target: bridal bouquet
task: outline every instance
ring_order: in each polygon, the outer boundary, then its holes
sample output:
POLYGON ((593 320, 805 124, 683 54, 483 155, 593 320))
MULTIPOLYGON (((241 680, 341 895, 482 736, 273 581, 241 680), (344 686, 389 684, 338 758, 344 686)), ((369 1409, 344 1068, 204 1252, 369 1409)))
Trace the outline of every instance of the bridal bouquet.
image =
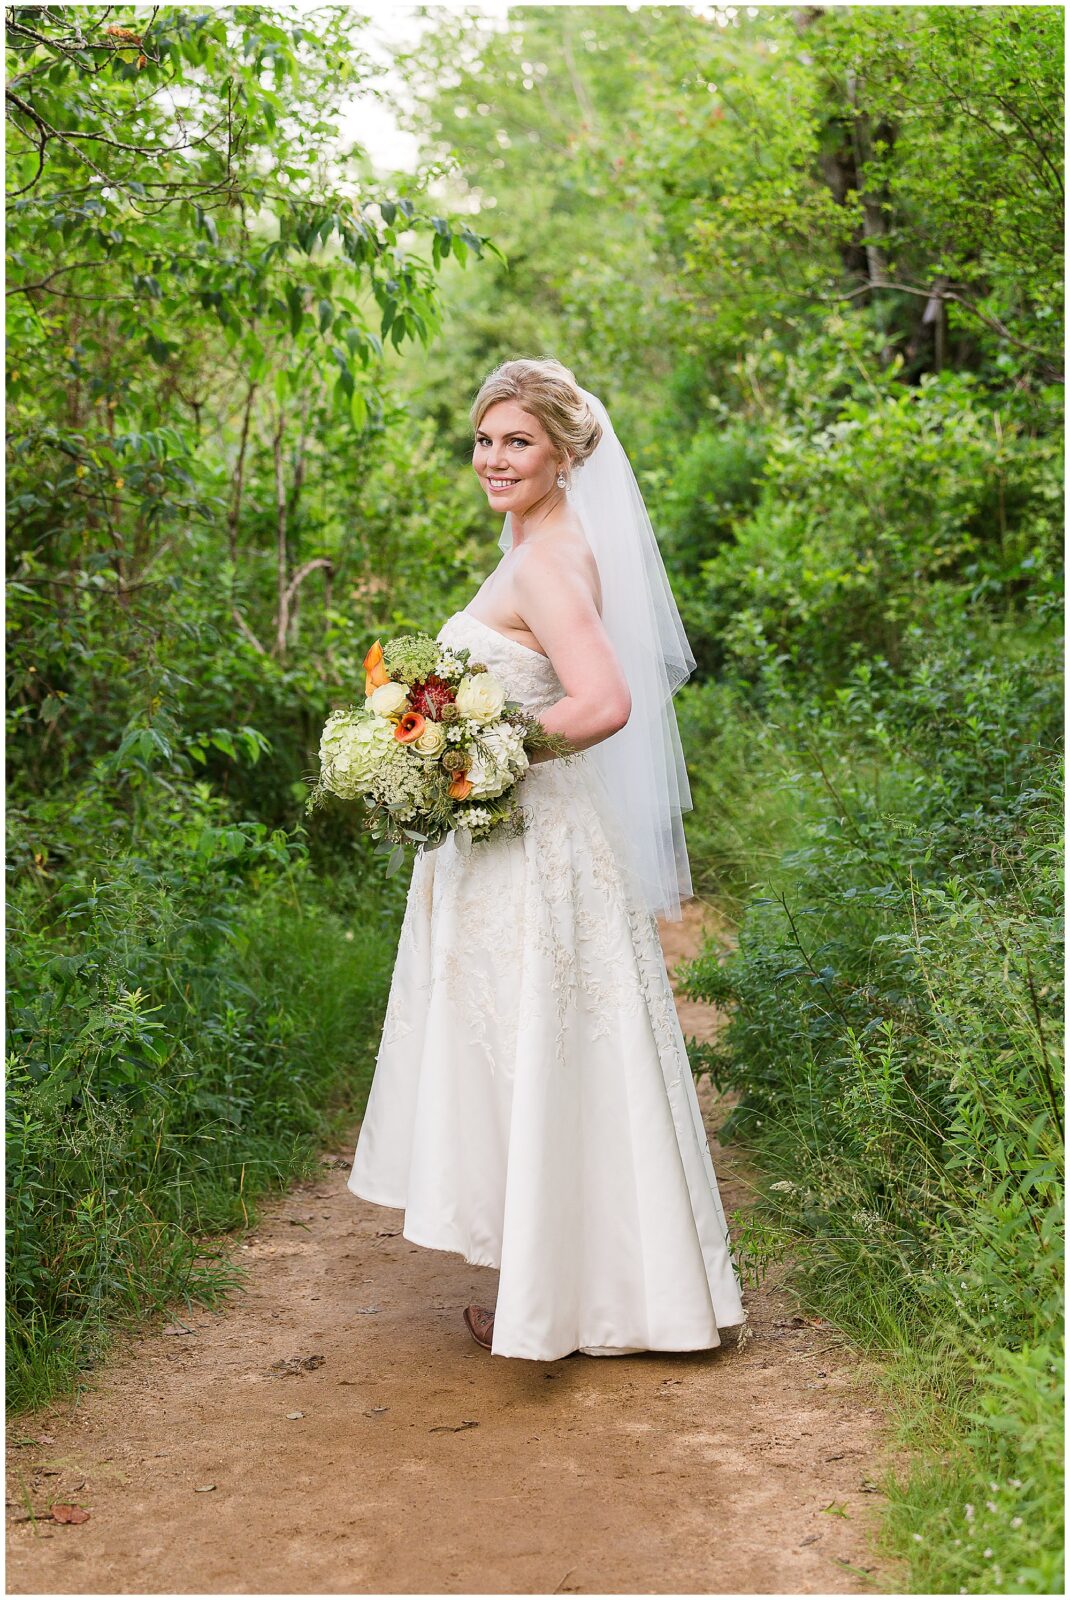
POLYGON ((529 765, 528 750, 544 746, 564 760, 575 751, 565 735, 548 733, 537 719, 508 697, 503 683, 465 647, 449 648, 423 632, 375 642, 365 657, 365 704, 333 710, 319 740, 320 772, 305 807, 310 812, 330 794, 343 799, 362 799, 366 808, 364 823, 383 853, 390 852, 387 875, 400 867, 407 844, 435 848, 453 831, 462 850, 498 832, 522 833, 524 822, 515 787, 529 765))

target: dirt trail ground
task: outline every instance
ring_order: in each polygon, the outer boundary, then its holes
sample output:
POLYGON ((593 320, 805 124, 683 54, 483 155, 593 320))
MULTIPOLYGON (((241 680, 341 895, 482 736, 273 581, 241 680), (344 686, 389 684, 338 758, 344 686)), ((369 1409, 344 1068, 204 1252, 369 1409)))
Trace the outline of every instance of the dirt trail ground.
MULTIPOLYGON (((315 1180, 272 1202, 262 1224, 237 1251, 250 1275, 224 1312, 184 1314, 167 1328, 124 1341, 77 1406, 57 1405, 8 1429, 8 1593, 861 1593, 897 1589, 895 1575, 873 1555, 868 1537, 881 1502, 872 1484, 892 1458, 880 1409, 837 1335, 798 1319, 772 1273, 760 1291, 747 1290, 748 1329, 739 1346, 733 1329, 716 1352, 534 1363, 494 1358, 475 1347, 460 1318, 465 1303, 493 1304, 497 1274, 405 1242, 399 1214, 359 1201, 344 1188, 353 1146, 347 1140, 315 1180), (55 1502, 77 1502, 91 1514, 80 1526, 39 1520, 55 1502)), ((747 1204, 749 1174, 737 1151, 711 1143, 727 1212, 747 1204)), ((694 901, 684 922, 662 928, 669 971, 699 948, 703 911, 694 901)), ((706 1038, 718 1021, 708 1008, 677 998, 685 1034, 706 1038)), ((714 1130, 728 1108, 703 1086, 708 1125, 714 1130)))

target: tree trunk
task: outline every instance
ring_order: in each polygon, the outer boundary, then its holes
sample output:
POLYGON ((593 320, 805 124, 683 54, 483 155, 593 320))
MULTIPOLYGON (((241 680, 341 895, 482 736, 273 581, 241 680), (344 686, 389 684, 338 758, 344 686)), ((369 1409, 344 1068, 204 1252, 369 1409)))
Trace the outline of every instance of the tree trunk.
MULTIPOLYGON (((871 155, 871 141, 868 115, 863 114, 852 119, 852 135, 858 186, 865 220, 866 238, 865 246, 868 279, 872 283, 883 283, 887 276, 886 260, 882 247, 877 241, 883 239, 887 233, 885 217, 879 201, 866 184, 865 169, 871 155)), ((852 68, 846 72, 847 96, 852 108, 857 109, 857 76, 852 68)))

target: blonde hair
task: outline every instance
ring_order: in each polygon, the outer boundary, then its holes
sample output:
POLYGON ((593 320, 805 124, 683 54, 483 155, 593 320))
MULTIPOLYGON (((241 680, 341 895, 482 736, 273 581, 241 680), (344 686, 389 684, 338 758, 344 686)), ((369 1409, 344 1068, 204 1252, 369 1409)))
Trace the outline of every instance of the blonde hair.
POLYGON ((473 430, 477 431, 485 413, 495 403, 505 400, 515 401, 540 422, 556 451, 568 455, 570 469, 580 466, 594 451, 602 435, 602 427, 579 389, 574 374, 554 357, 513 359, 503 362, 483 380, 470 412, 473 430))

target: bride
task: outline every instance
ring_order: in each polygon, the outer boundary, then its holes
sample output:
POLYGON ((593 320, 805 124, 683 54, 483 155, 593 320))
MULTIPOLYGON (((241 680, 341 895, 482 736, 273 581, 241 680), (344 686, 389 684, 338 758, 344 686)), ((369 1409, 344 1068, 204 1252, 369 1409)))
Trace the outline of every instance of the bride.
POLYGON ((549 731, 565 734, 578 753, 562 760, 536 750, 519 785, 526 831, 459 847, 457 834, 415 859, 372 1085, 347 1187, 360 1198, 404 1211, 404 1238, 500 1270, 495 1308, 469 1306, 463 1315, 473 1338, 496 1355, 533 1359, 715 1348, 720 1329, 746 1320, 721 1200, 658 934, 656 916, 675 919, 692 888, 680 814, 692 804, 671 697, 695 667, 640 492, 604 407, 560 362, 547 358, 507 360, 485 379, 472 406, 473 467, 491 506, 505 512, 499 564, 466 607, 444 621, 437 639, 480 660, 549 731))

